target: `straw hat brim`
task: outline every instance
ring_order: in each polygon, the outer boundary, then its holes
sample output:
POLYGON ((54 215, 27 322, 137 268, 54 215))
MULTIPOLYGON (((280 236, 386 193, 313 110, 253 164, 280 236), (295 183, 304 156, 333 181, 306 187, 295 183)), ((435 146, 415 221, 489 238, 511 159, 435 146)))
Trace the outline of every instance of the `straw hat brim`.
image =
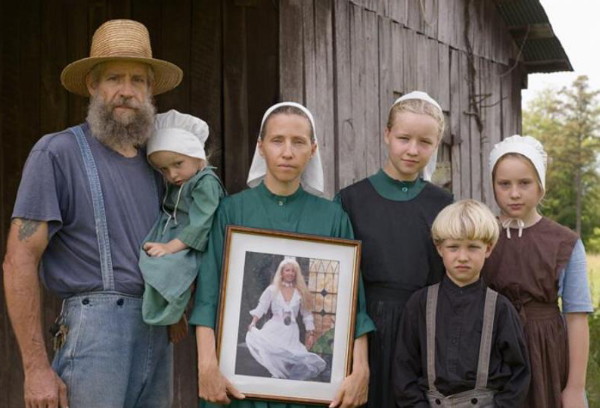
POLYGON ((183 77, 183 71, 177 66, 169 62, 159 59, 139 57, 113 56, 105 57, 89 57, 74 62, 65 67, 61 74, 61 84, 69 91, 79 95, 88 97, 90 96, 86 84, 86 77, 93 67, 98 64, 104 62, 118 61, 139 62, 147 64, 152 67, 154 74, 154 81, 152 91, 153 96, 169 91, 179 85, 183 77))

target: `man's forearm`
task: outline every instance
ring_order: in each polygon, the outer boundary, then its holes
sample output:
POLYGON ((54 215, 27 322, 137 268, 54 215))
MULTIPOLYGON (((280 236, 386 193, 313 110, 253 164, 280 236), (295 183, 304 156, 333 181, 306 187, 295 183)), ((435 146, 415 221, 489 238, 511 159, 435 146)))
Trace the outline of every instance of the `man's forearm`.
POLYGON ((38 275, 38 268, 41 255, 47 244, 47 224, 29 220, 14 220, 11 225, 7 246, 7 250, 3 265, 5 293, 8 312, 21 352, 24 368, 26 373, 31 369, 48 367, 49 363, 42 332, 41 305, 40 285, 38 275))

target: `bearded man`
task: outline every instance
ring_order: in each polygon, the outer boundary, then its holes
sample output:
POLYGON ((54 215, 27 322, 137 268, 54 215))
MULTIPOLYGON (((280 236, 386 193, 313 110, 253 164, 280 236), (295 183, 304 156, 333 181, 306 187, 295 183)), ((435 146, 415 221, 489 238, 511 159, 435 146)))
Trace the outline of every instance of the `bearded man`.
POLYGON ((90 57, 72 63, 63 70, 61 81, 68 91, 91 97, 86 123, 42 138, 35 144, 26 162, 13 213, 4 263, 4 279, 8 311, 20 349, 24 368, 24 393, 26 406, 38 408, 151 407, 170 407, 172 399, 172 351, 165 328, 143 324, 141 306, 144 285, 138 263, 139 246, 158 215, 159 207, 160 181, 147 162, 143 147, 152 130, 155 111, 151 96, 175 88, 182 79, 182 71, 173 64, 152 58, 148 32, 142 24, 129 20, 112 20, 99 27, 92 40, 90 57), (64 299, 61 313, 54 327, 54 358, 51 365, 46 351, 41 321, 40 280, 48 289, 64 299))

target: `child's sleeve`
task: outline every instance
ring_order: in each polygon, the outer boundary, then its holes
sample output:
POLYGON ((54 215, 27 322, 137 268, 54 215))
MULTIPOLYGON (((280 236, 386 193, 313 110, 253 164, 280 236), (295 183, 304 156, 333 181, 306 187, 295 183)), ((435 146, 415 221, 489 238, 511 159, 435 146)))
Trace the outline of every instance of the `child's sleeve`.
POLYGON ((581 240, 577 240, 565 269, 561 274, 559 280, 559 294, 562 298, 562 307, 563 313, 589 313, 593 311, 593 307, 591 299, 587 270, 587 266, 585 249, 581 240))
POLYGON ((201 269, 198 274, 196 285, 195 301, 189 321, 190 324, 198 326, 215 327, 217 310, 220 292, 221 270, 226 226, 230 224, 225 210, 222 205, 220 206, 212 226, 207 250, 202 254, 201 263, 201 269))
POLYGON ((201 251, 205 250, 208 239, 209 232, 212 224, 215 212, 224 193, 220 183, 216 178, 210 175, 206 175, 199 180, 192 190, 192 198, 189 210, 189 224, 181 232, 177 238, 189 247, 201 251))
POLYGON ((418 382, 425 377, 425 371, 422 366, 421 336, 426 334, 420 332, 419 321, 425 318, 425 314, 420 309, 424 309, 425 302, 421 300, 424 292, 426 296, 426 291, 419 291, 412 296, 407 303, 401 321, 397 337, 397 341, 394 360, 392 362, 392 387, 396 406, 401 407, 420 407, 424 408, 429 406, 426 396, 418 382))
POLYGON ((498 297, 497 312, 495 317, 496 323, 496 339, 494 346, 499 350, 502 360, 502 364, 508 367, 510 371, 510 375, 501 389, 499 389, 494 398, 494 406, 500 408, 504 407, 509 408, 519 407, 523 405, 528 392, 531 372, 528 360, 527 350, 518 314, 514 308, 507 299, 498 297))

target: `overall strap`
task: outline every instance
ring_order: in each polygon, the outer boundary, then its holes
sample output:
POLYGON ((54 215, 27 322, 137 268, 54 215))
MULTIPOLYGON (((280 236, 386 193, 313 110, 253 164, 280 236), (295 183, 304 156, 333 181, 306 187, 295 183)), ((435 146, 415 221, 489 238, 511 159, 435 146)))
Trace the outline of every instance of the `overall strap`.
POLYGON ((106 215, 102 191, 99 177, 96 165, 92 153, 81 126, 74 126, 69 129, 76 137, 77 142, 79 146, 89 183, 92 199, 96 232, 98 244, 102 276, 103 284, 103 290, 107 291, 111 291, 115 290, 114 278, 106 215))
POLYGON ((483 322, 477 373, 476 389, 483 389, 487 388, 492 340, 494 322, 494 318, 498 293, 487 287, 485 302, 483 322))
POLYGON ((427 367, 428 385, 430 391, 437 391, 434 383, 436 378, 435 365, 435 343, 436 321, 437 304, 439 288, 439 282, 438 284, 432 285, 427 288, 426 319, 426 326, 427 336, 426 340, 427 350, 427 367))

